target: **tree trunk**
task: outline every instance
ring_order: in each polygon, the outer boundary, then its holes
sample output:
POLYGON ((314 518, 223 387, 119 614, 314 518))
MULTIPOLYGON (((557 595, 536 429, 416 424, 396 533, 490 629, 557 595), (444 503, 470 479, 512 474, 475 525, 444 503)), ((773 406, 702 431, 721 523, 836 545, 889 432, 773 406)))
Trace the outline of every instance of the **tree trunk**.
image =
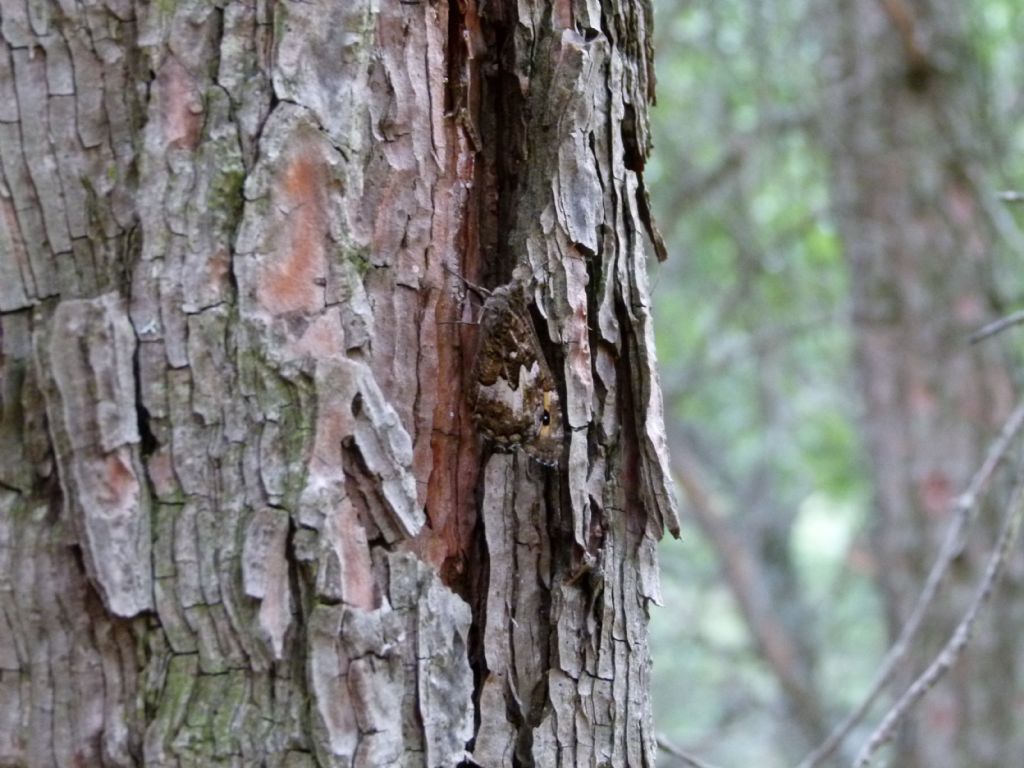
POLYGON ((655 547, 664 527, 677 528, 667 476, 642 242, 645 229, 656 242, 640 172, 649 148, 646 107, 652 92, 648 5, 617 2, 551 8, 547 3, 333 2, 28 3, 4 1, 0 63, 0 330, 2 334, 0 468, 0 763, 7 765, 455 765, 650 765, 655 761, 648 697, 647 607, 659 595, 655 547), (563 455, 553 468, 479 438, 467 403, 478 332, 469 325, 481 312, 459 275, 491 287, 514 278, 524 289, 558 388, 566 436, 563 455))
MULTIPOLYGON (((832 53, 825 132, 833 169, 834 201, 851 274, 857 363, 865 406, 863 425, 875 483, 875 548, 890 630, 894 637, 910 614, 941 541, 956 495, 962 491, 1011 405, 1013 390, 1008 370, 995 344, 969 348, 969 333, 996 315, 988 279, 993 238, 991 210, 981 178, 985 135, 960 7, 954 3, 895 0, 848 0, 839 5, 827 34, 832 53)), ((1019 762, 1022 746, 1019 730, 1014 735, 1018 590, 1004 587, 999 610, 974 635, 965 657, 947 680, 925 698, 899 740, 892 764, 902 766, 1005 766, 1019 762)), ((980 519, 935 616, 913 651, 899 690, 925 665, 955 626, 981 576, 997 523, 990 510, 980 519)))

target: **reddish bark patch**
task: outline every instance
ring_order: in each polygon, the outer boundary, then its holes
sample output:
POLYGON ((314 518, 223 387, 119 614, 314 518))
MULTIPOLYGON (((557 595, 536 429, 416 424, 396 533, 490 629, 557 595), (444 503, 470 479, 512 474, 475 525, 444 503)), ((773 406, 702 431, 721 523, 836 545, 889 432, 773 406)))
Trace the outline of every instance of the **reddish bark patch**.
POLYGON ((953 493, 953 484, 946 473, 938 470, 932 470, 919 485, 918 489, 919 497, 925 510, 929 517, 942 517, 949 511, 953 493))
POLYGON ((176 478, 173 469, 173 463, 169 447, 165 446, 159 449, 149 457, 147 464, 147 474, 158 497, 164 497, 172 495, 177 489, 176 478))
POLYGON ((323 476, 339 481, 342 477, 338 447, 345 436, 351 433, 350 418, 336 403, 321 402, 315 424, 315 437, 311 462, 311 469, 323 476))
POLYGON ((556 28, 563 30, 573 28, 573 22, 572 3, 567 0, 556 0, 553 7, 553 20, 556 28))
POLYGON ((161 66, 156 79, 158 95, 162 109, 163 133, 166 146, 192 150, 198 145, 202 126, 202 102, 198 95, 195 80, 178 60, 171 57, 161 66))
POLYGON ((306 154, 299 154, 286 167, 275 200, 284 211, 279 224, 282 228, 278 241, 278 259, 267 266, 258 289, 260 301, 274 315, 298 311, 310 313, 320 310, 324 304, 325 253, 326 217, 325 173, 322 164, 306 154))
POLYGON ((207 267, 211 283, 218 287, 224 284, 229 274, 231 265, 231 254, 227 248, 222 246, 214 251, 209 258, 207 262, 207 267))
POLYGON ((963 185, 958 183, 953 183, 948 187, 947 196, 947 208, 951 219, 958 227, 973 228, 977 214, 975 207, 974 193, 963 185))
POLYGON ((592 361, 587 336, 589 331, 586 298, 584 294, 578 298, 566 330, 568 337, 568 362, 574 377, 580 380, 592 385, 592 361))
POLYGON ((103 462, 101 478, 101 482, 97 487, 96 499, 112 507, 124 505, 126 498, 134 496, 138 487, 137 480, 129 458, 120 451, 105 456, 103 462))
POLYGON ((369 547, 364 527, 359 520, 358 512, 348 504, 343 504, 339 512, 341 560, 343 567, 342 578, 345 603, 369 611, 379 607, 376 580, 373 573, 369 547))
POLYGON ((428 480, 426 508, 430 524, 419 537, 415 547, 418 553, 441 571, 442 579, 451 587, 463 574, 475 519, 474 499, 479 460, 475 428, 464 394, 465 371, 469 363, 464 348, 458 342, 464 326, 455 324, 457 308, 455 300, 448 294, 442 294, 437 304, 436 317, 447 324, 438 325, 437 346, 436 405, 434 409, 431 442, 432 470, 428 480))
POLYGON ((954 311, 957 321, 966 326, 970 327, 980 325, 985 315, 985 306, 981 298, 978 294, 971 293, 961 295, 956 298, 954 304, 954 311))
POLYGON ((926 382, 921 380, 914 380, 909 387, 909 403, 914 414, 926 414, 933 413, 938 406, 935 393, 931 386, 926 382))
POLYGON ((942 733, 947 737, 957 726, 960 721, 959 708, 954 701, 950 700, 943 701, 939 700, 934 700, 926 710, 926 717, 928 724, 928 729, 935 733, 942 733))

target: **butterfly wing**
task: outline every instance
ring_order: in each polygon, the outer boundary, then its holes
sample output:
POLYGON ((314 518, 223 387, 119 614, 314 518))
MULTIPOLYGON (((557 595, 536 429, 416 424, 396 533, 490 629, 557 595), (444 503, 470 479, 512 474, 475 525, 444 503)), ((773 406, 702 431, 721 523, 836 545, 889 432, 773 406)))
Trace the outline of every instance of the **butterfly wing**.
POLYGON ((478 426, 483 434, 502 449, 511 450, 521 447, 543 463, 556 463, 562 455, 563 441, 562 417, 556 382, 546 361, 528 309, 522 286, 512 285, 496 289, 483 304, 479 346, 474 368, 472 406, 478 426))

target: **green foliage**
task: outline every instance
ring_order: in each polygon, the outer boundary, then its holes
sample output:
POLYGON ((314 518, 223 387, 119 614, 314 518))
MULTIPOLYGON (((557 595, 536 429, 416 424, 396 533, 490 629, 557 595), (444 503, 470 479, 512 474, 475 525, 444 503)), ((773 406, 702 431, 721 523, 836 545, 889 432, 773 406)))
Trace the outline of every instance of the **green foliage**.
MULTIPOLYGON (((885 629, 864 530, 869 515, 870 493, 858 433, 847 274, 829 208, 829 170, 816 133, 823 58, 818 14, 831 12, 828 5, 802 0, 664 0, 656 4, 658 105, 653 114, 655 153, 647 168, 657 215, 669 245, 670 261, 655 272, 655 316, 669 429, 697 455, 709 490, 751 551, 762 555, 774 606, 807 645, 827 725, 860 700, 885 648, 885 629)), ((783 693, 744 624, 714 550, 692 518, 684 515, 684 543, 668 542, 662 548, 666 610, 653 612, 654 698, 657 728, 679 745, 721 766, 794 764, 810 746, 795 734, 783 693)), ((1024 30, 1024 5, 1014 0, 970 0, 958 9, 968 22, 978 70, 953 74, 977 79, 978 106, 995 126, 1013 126, 995 147, 978 146, 978 159, 993 178, 993 189, 1024 190, 1024 75, 1017 41, 1024 30)), ((1010 310, 1024 307, 1024 274, 1019 267, 1023 206, 1004 210, 993 281, 1010 310)))
MULTIPOLYGON (((1019 41, 1024 30, 1024 6, 1016 0, 971 0, 964 11, 971 34, 972 51, 980 64, 976 85, 982 110, 988 122, 998 126, 993 146, 981 146, 982 161, 993 178, 993 189, 1024 192, 1024 69, 1021 65, 1019 41)), ((1009 206, 1004 226, 1015 228, 1010 234, 1013 241, 1008 242, 1005 231, 1002 241, 995 244, 993 255, 995 263, 994 286, 1010 311, 1024 307, 1024 273, 1020 268, 1021 247, 1024 243, 1024 206, 1018 203, 1009 206)))
MULTIPOLYGON (((782 546, 767 558, 780 584, 775 596, 796 595, 807 641, 823 650, 817 672, 821 689, 833 692, 825 705, 841 707, 864 686, 883 643, 877 603, 868 574, 851 569, 848 554, 859 540, 868 495, 856 432, 847 302, 848 285, 840 247, 828 211, 828 168, 810 131, 819 45, 802 33, 797 21, 809 12, 810 3, 788 0, 753 5, 737 0, 659 4, 657 43, 660 103, 652 116, 656 147, 649 175, 672 257, 655 276, 655 316, 669 419, 691 436, 717 498, 733 521, 764 533, 745 542, 752 547, 782 546)), ((774 676, 761 659, 722 576, 714 552, 692 520, 684 520, 684 543, 667 543, 662 549, 666 611, 652 614, 656 725, 677 743, 721 765, 790 766, 806 747, 794 734, 774 676)))

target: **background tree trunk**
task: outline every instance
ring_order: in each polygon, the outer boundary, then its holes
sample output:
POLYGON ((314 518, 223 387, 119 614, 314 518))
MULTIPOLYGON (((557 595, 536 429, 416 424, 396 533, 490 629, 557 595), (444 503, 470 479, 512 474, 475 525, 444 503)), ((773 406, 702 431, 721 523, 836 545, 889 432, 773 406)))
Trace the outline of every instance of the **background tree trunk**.
POLYGON ((16 765, 453 765, 470 756, 480 765, 650 765, 654 750, 648 701, 647 605, 658 596, 655 542, 676 520, 668 484, 642 243, 645 229, 657 243, 640 174, 649 148, 646 105, 653 92, 647 4, 560 5, 333 2, 30 3, 12 0, 3 7, 0 50, 0 330, 2 334, 0 468, 0 763, 16 765), (496 454, 478 438, 465 402, 476 332, 457 323, 479 314, 453 271, 493 287, 514 272, 525 282, 557 377, 569 434, 562 467, 548 470, 517 453, 496 454))
MULTIPOLYGON (((987 147, 960 6, 941 2, 908 3, 903 0, 849 0, 828 16, 833 69, 829 71, 826 138, 832 164, 834 202, 851 274, 857 363, 865 406, 863 425, 874 478, 876 515, 874 542, 891 634, 895 636, 911 611, 939 545, 956 496, 979 464, 1014 396, 1010 375, 995 343, 969 348, 969 333, 999 314, 992 300, 989 257, 993 238, 993 196, 978 182, 987 147)), ((924 699, 899 741, 893 764, 904 766, 1004 766, 1019 761, 1023 743, 1014 722, 1020 589, 1004 584, 999 608, 975 634, 965 658, 946 681, 924 699)), ((953 591, 937 610, 901 681, 921 670, 950 633, 979 580, 997 519, 984 514, 955 572, 953 591)))

